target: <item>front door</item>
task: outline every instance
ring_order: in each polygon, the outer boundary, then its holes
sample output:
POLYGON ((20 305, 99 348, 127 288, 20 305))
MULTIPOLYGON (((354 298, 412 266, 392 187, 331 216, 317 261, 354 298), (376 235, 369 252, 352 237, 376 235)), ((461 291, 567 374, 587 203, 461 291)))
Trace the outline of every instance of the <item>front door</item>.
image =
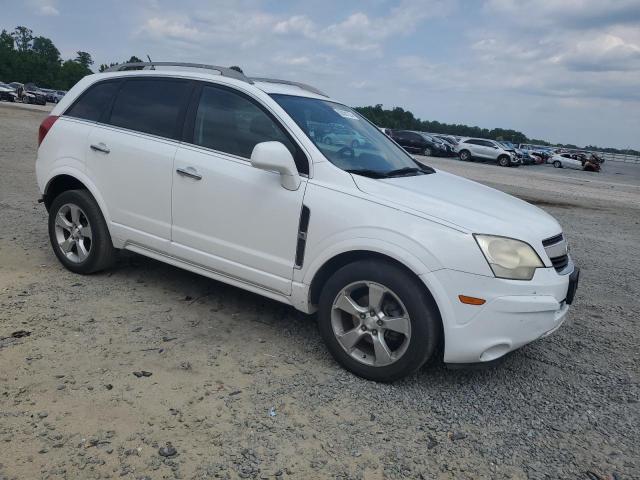
POLYGON ((297 161, 301 161, 299 148, 274 118, 254 100, 230 88, 212 85, 205 85, 194 105, 188 141, 178 148, 174 163, 172 205, 172 243, 177 256, 216 272, 284 294, 290 294, 294 266, 299 222, 306 182, 304 178, 298 190, 290 191, 281 187, 279 174, 253 168, 249 160, 254 146, 262 141, 280 141, 290 149, 297 161))

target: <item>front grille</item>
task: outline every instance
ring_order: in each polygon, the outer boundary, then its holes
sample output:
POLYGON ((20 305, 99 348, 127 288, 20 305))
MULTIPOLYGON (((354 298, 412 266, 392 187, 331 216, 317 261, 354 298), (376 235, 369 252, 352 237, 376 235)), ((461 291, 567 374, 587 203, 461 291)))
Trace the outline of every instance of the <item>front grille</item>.
POLYGON ((559 234, 541 241, 543 246, 554 268, 558 273, 562 273, 567 267, 570 261, 568 254, 568 248, 566 240, 562 233, 559 234))
POLYGON ((550 259, 556 271, 559 272, 563 271, 567 266, 569 262, 569 258, 567 254, 562 256, 553 258, 550 259))
POLYGON ((546 247, 553 245, 562 241, 563 239, 563 234, 561 233, 553 237, 546 239, 542 241, 543 246, 546 247))

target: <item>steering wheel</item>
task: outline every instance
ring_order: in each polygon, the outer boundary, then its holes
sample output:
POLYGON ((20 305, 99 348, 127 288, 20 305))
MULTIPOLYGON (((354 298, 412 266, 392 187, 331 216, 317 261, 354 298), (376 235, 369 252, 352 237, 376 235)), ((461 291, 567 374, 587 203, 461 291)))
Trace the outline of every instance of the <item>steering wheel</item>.
POLYGON ((355 153, 354 149, 349 146, 344 146, 337 151, 337 153, 341 158, 352 159, 355 157, 355 153))

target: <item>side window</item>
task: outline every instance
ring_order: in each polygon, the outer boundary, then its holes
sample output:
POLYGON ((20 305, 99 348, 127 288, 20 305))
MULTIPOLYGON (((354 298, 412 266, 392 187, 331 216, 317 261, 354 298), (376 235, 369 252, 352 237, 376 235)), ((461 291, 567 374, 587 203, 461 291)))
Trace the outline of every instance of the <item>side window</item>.
POLYGON ((113 97, 120 83, 119 81, 108 81, 95 84, 82 94, 79 98, 64 114, 68 116, 92 121, 96 121, 100 120, 105 110, 111 103, 113 97))
POLYGON ((179 123, 187 104, 191 83, 185 80, 166 78, 138 78, 125 81, 115 100, 109 122, 112 125, 137 131, 169 138, 178 138, 178 131, 183 127, 179 123))
POLYGON ((270 115, 252 101, 244 96, 227 89, 204 85, 195 117, 192 143, 197 145, 249 159, 256 144, 267 141, 278 141, 284 144, 291 152, 299 172, 305 174, 309 174, 308 161, 304 154, 270 115))

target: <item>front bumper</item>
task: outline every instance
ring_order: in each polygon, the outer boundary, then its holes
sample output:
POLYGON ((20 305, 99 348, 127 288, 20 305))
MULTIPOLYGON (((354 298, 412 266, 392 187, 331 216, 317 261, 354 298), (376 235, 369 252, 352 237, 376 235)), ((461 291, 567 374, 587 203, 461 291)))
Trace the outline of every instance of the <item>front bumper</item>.
POLYGON ((566 317, 573 294, 577 283, 577 275, 560 275, 552 268, 543 268, 538 270, 531 281, 506 280, 450 270, 442 270, 423 275, 423 279, 432 292, 441 310, 445 340, 444 363, 471 363, 492 361, 528 343, 551 334, 561 326, 566 317), (459 294, 485 299, 486 303, 480 306, 463 304, 458 299, 459 294))

